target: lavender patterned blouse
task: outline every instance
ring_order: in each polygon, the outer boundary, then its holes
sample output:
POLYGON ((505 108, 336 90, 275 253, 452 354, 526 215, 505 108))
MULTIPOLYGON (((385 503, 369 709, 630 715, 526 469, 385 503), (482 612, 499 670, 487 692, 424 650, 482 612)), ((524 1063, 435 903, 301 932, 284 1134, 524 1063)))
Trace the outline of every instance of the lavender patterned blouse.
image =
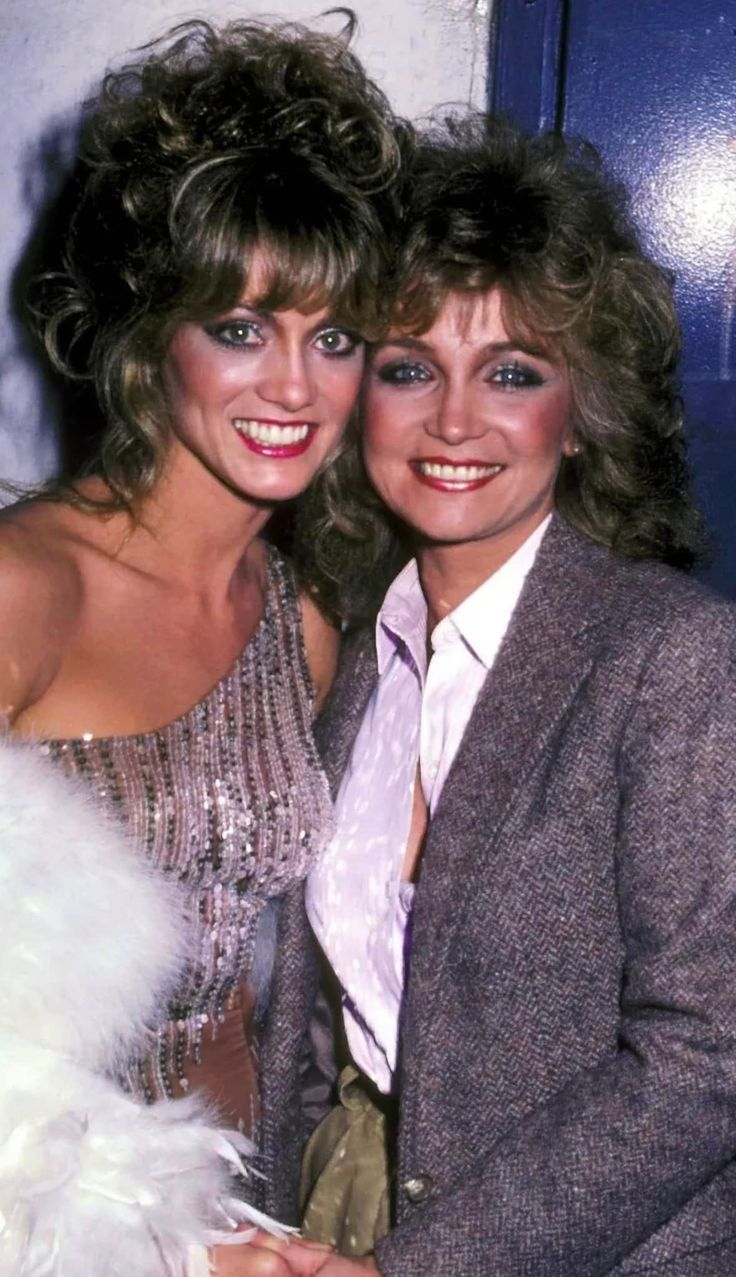
POLYGON ((432 629, 427 652, 427 608, 415 561, 408 563, 388 590, 375 627, 378 681, 366 709, 336 801, 335 837, 309 877, 306 898, 311 924, 341 984, 346 1037, 354 1061, 384 1094, 393 1088, 406 963, 410 944, 414 886, 402 878, 402 864, 408 839, 417 770, 431 820, 477 698, 495 660, 523 586, 549 523, 548 516, 504 564, 432 629))

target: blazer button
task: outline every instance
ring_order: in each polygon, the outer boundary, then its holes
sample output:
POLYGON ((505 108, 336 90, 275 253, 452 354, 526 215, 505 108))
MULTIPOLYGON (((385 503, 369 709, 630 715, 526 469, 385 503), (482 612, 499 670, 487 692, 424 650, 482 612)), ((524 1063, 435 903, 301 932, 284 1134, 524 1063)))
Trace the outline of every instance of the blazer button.
POLYGON ((418 1204, 424 1201, 430 1196, 433 1186, 433 1181, 431 1176, 425 1172, 412 1177, 405 1181, 403 1187, 406 1198, 413 1204, 418 1204))

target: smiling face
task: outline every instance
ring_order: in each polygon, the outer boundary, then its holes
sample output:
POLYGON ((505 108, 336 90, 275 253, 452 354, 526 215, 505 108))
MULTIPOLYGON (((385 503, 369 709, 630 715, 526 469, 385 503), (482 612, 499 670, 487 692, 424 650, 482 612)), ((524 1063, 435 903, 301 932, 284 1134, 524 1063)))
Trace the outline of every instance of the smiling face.
POLYGON ((164 381, 173 424, 173 450, 194 456, 204 470, 240 496, 267 505, 291 498, 304 490, 338 443, 356 399, 363 367, 363 343, 331 318, 327 308, 307 313, 294 309, 264 311, 246 302, 205 323, 186 322, 174 333, 164 364, 164 381))
POLYGON ((473 300, 454 294, 449 295, 431 328, 417 338, 396 333, 374 351, 366 378, 364 397, 364 454, 369 476, 386 505, 417 533, 424 547, 465 546, 477 563, 481 580, 503 564, 552 510, 555 482, 562 454, 571 452, 571 395, 567 369, 547 355, 518 344, 505 327, 500 291, 496 289, 473 300))

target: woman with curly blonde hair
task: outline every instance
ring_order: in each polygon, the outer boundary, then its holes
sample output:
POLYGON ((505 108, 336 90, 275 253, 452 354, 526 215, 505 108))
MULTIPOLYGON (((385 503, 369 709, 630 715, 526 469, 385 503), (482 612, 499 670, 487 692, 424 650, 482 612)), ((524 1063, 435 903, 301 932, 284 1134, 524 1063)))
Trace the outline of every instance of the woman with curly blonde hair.
POLYGON ((307 1229, 346 1252, 324 1260, 320 1276, 573 1277, 729 1277, 736 1269, 733 1211, 736 1177, 736 609, 687 575, 701 550, 675 378, 679 339, 670 281, 643 250, 622 198, 588 148, 553 137, 528 139, 500 120, 460 122, 421 149, 412 169, 397 270, 399 295, 390 332, 372 348, 361 401, 362 462, 374 496, 351 487, 352 509, 332 507, 347 548, 331 571, 351 565, 349 536, 398 545, 405 561, 368 625, 348 640, 318 733, 336 804, 334 837, 307 881, 307 914, 339 981, 351 1060, 337 1107, 311 1138, 306 1165, 307 1229))
MULTIPOLYGON (((676 375, 681 338, 669 279, 642 251, 626 207, 626 192, 603 174, 596 150, 584 141, 566 142, 554 135, 526 138, 499 119, 453 117, 427 131, 408 173, 404 227, 393 263, 394 323, 417 335, 431 326, 448 294, 455 292, 469 301, 496 286, 502 290, 508 328, 553 347, 569 366, 579 448, 572 458, 563 457, 555 482, 555 505, 566 520, 590 538, 632 558, 653 558, 687 570, 698 564, 705 552, 702 521, 693 501, 676 375)), ((321 594, 351 624, 374 614, 392 574, 412 550, 405 528, 390 517, 366 476, 356 422, 335 466, 318 477, 301 508, 309 532, 296 543, 305 571, 320 582, 321 594)))
MULTIPOLYGON (((202 22, 183 25, 106 81, 84 128, 78 200, 64 237, 63 259, 37 282, 31 300, 36 325, 56 368, 95 387, 98 415, 96 452, 85 470, 6 510, 0 520, 0 707, 9 731, 2 752, 4 827, 1 864, 8 915, 0 967, 8 995, 0 1016, 17 1067, 0 1102, 0 1272, 137 1275, 199 1271, 205 1245, 244 1217, 217 1167, 237 1162, 244 1135, 261 1145, 269 1174, 269 1077, 259 1078, 258 1053, 270 1030, 269 1004, 281 900, 299 887, 329 833, 330 800, 311 737, 311 718, 331 679, 336 638, 286 562, 261 536, 270 516, 332 462, 359 390, 365 340, 380 331, 382 286, 404 130, 348 48, 348 39, 244 20, 219 29, 202 22), (120 823, 138 856, 132 862, 120 844, 120 823), (230 1146, 207 1121, 235 1131, 230 1146), (183 918, 173 944, 171 908, 183 918)), ((286 1272, 285 1261, 259 1248, 219 1250, 216 1272, 286 1272)), ((294 989, 312 977, 300 963, 288 975, 294 989)))

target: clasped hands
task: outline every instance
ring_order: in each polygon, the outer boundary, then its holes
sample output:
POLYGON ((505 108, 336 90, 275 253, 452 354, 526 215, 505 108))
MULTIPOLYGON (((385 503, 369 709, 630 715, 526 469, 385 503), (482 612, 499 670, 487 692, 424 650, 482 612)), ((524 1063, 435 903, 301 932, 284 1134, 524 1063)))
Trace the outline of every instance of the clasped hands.
POLYGON ((323 1277, 364 1277, 369 1274, 379 1277, 379 1270, 372 1259, 347 1259, 335 1254, 330 1248, 298 1239, 284 1241, 259 1231, 248 1244, 241 1246, 225 1246, 215 1248, 215 1277, 312 1277, 315 1273, 323 1277))

